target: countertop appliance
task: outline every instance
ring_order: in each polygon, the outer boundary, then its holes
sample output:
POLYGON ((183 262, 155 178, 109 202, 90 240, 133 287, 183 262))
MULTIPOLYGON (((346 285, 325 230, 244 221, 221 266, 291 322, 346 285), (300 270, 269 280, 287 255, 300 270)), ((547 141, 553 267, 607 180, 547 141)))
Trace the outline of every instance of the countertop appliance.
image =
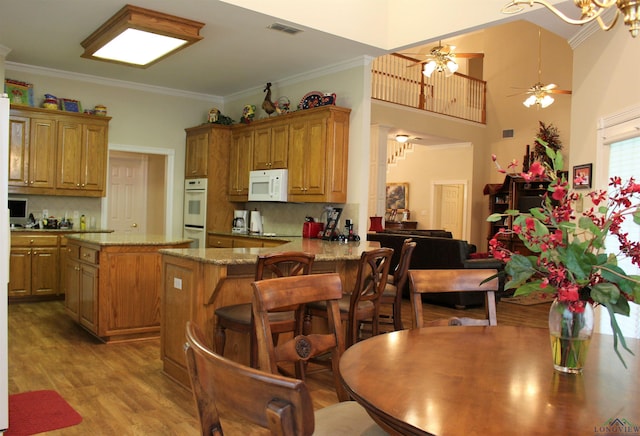
POLYGON ((275 169, 273 170, 259 170, 250 172, 249 188, 248 201, 255 201, 286 202, 288 190, 288 169, 275 169))
POLYGON ((234 216, 232 224, 232 233, 239 234, 248 234, 249 212, 246 210, 234 210, 234 216))
POLYGON ((250 233, 255 234, 262 234, 263 232, 263 228, 262 217, 260 212, 256 210, 252 211, 251 210, 250 219, 250 233))
POLYGON ((196 179, 189 179, 185 180, 184 204, 184 222, 183 237, 188 238, 193 240, 191 248, 204 248, 206 240, 207 193, 207 178, 198 178, 196 179))

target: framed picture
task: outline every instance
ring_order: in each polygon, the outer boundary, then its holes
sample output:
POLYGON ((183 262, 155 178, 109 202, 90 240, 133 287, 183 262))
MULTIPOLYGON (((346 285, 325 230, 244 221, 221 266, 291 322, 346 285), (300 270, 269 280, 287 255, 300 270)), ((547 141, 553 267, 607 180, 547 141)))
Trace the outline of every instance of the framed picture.
POLYGON ((573 167, 573 185, 574 189, 587 189, 591 188, 592 180, 592 165, 590 162, 589 164, 577 165, 573 167), (578 183, 575 179, 579 179, 578 183))
POLYGON ((82 112, 82 107, 80 101, 71 99, 61 98, 60 101, 60 106, 61 110, 69 112, 82 112))
POLYGON ((408 194, 409 187, 409 183, 386 183, 386 210, 402 210, 409 209, 408 199, 409 193, 408 194))
POLYGON ((331 240, 333 233, 337 226, 340 216, 342 212, 342 208, 333 208, 328 214, 327 223, 324 230, 322 234, 322 240, 331 240))
POLYGON ((28 106, 34 106, 33 99, 33 85, 28 83, 10 79, 5 79, 4 92, 8 95, 11 104, 21 105, 28 106))

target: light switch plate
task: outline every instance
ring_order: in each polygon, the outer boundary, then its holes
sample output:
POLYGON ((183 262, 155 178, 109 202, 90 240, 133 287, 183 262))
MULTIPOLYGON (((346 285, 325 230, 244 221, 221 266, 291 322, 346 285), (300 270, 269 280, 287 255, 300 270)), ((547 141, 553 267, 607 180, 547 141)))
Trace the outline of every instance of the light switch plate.
POLYGON ((177 289, 181 290, 182 288, 182 280, 180 278, 176 277, 174 277, 174 288, 177 289))

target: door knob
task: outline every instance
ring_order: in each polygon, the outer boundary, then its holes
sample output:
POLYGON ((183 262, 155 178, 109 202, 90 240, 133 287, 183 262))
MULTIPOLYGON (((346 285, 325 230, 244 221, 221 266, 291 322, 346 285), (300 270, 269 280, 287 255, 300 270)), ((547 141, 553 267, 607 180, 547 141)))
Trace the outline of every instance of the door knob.
POLYGON ((134 228, 137 228, 138 227, 137 223, 133 223, 131 226, 134 228))

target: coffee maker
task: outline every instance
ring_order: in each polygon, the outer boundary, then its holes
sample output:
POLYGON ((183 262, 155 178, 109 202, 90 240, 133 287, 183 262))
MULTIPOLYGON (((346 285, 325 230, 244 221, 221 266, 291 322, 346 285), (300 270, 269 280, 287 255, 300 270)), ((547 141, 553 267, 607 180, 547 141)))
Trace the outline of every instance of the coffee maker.
POLYGON ((246 210, 234 210, 234 216, 232 224, 232 233, 241 234, 247 234, 248 230, 249 212, 246 210))

